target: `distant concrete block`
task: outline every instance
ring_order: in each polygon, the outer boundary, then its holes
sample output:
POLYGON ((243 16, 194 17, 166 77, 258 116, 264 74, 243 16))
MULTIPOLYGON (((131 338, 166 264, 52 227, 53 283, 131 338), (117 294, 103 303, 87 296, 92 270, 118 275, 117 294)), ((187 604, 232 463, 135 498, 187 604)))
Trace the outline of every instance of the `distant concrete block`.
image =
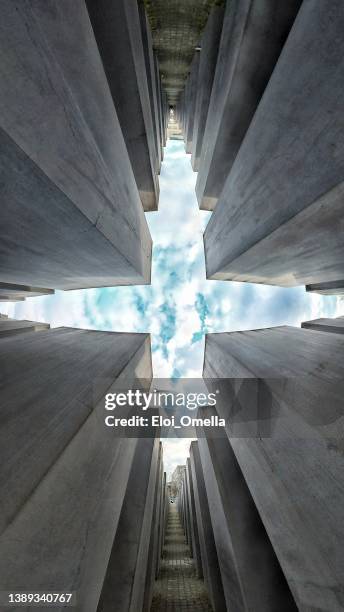
POLYGON ((0 302, 4 297, 7 301, 14 297, 14 300, 21 298, 33 297, 37 296, 48 295, 54 294, 54 290, 35 287, 31 287, 27 286, 9 283, 4 283, 0 282, 0 302))
POLYGON ((213 81, 215 72, 219 45, 222 29, 224 10, 222 7, 214 6, 211 11, 202 37, 199 64, 198 81, 197 86, 195 112, 195 119, 193 129, 191 162, 194 171, 198 172, 208 111, 212 90, 213 81))
POLYGON ((344 320, 343 316, 338 318, 322 318, 310 321, 302 322, 301 327, 305 329, 310 329, 316 331, 328 332, 331 333, 344 334, 344 320))
POLYGON ((199 68, 200 55, 199 51, 196 51, 192 62, 188 79, 188 86, 186 96, 186 112, 185 135, 185 147, 186 153, 191 154, 192 152, 192 145, 194 129, 195 113, 197 92, 199 68))
POLYGON ((163 143, 161 142, 160 133, 157 95, 158 91, 158 87, 157 83, 154 56, 153 43, 151 31, 144 4, 139 2, 139 10, 142 38, 148 83, 150 105, 152 114, 154 135, 156 151, 156 171, 160 173, 161 162, 162 158, 162 151, 163 143))
POLYGON ((310 293, 315 293, 325 295, 344 295, 344 280, 340 280, 338 281, 326 282, 306 285, 306 291, 310 293))
POLYGON ((199 538, 196 513, 194 491, 192 478, 191 465, 190 458, 188 458, 186 464, 186 476, 187 488, 189 500, 190 507, 191 529, 192 555, 194 559, 195 563, 196 570, 198 578, 203 578, 203 573, 199 538))
POLYGON ((2 316, 0 319, 0 339, 10 335, 15 335, 15 334, 28 332, 46 330, 50 328, 50 325, 46 323, 36 322, 26 320, 2 319, 2 316))
POLYGON ((197 442, 192 442, 190 449, 190 457, 197 523, 201 555, 204 580, 214 612, 223 612, 227 611, 224 595, 222 582, 211 521, 208 501, 205 487, 201 461, 197 442))
POLYGON ((149 612, 151 607, 153 592, 153 585, 157 576, 160 558, 160 550, 159 546, 160 540, 160 533, 163 526, 160 521, 160 515, 161 499, 163 495, 162 487, 163 463, 163 454, 162 445, 160 441, 159 446, 157 468, 155 474, 155 478, 153 502, 152 529, 149 546, 149 550, 147 562, 147 570, 145 576, 145 584, 143 606, 143 612, 149 612))

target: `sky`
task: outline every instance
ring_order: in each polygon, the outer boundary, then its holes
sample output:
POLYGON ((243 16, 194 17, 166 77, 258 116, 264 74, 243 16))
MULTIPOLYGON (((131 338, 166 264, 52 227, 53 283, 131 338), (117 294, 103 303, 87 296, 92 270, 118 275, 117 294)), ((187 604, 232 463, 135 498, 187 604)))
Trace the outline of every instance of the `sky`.
MULTIPOLYGON (((344 300, 333 296, 308 295, 303 287, 289 289, 253 284, 206 280, 202 235, 212 213, 199 210, 195 193, 196 174, 192 170, 190 156, 185 154, 184 144, 179 141, 168 141, 161 170, 159 212, 145 213, 153 240, 152 282, 150 286, 121 287, 59 292, 52 296, 37 297, 15 304, 0 304, 0 310, 15 318, 49 322, 52 327, 65 326, 124 332, 147 332, 151 334, 153 373, 155 378, 197 378, 202 376, 204 335, 208 333, 260 328, 286 324, 299 326, 302 321, 326 316, 333 317, 344 315, 344 300)), ((179 464, 185 463, 190 441, 181 439, 167 441, 164 445, 164 463, 169 474, 179 464)))

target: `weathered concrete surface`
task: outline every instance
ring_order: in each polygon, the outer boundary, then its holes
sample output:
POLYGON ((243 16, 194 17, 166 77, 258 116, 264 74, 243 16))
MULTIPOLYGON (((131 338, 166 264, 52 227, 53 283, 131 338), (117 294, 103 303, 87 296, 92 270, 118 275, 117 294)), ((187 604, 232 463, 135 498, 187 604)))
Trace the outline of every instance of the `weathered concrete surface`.
POLYGON ((306 285, 306 291, 312 293, 316 293, 324 295, 344 295, 344 280, 336 281, 326 282, 314 284, 306 285))
POLYGON ((221 193, 247 130, 266 87, 301 4, 301 0, 294 0, 287 2, 276 2, 256 0, 234 0, 227 3, 216 69, 204 138, 204 145, 201 157, 196 187, 196 192, 199 204, 202 209, 213 210, 221 193))
POLYGON ((0 343, 0 360, 2 376, 5 383, 1 391, 0 444, 0 487, 9 493, 1 496, 0 549, 0 590, 78 591, 78 610, 94 612, 97 606, 121 512, 137 440, 120 438, 104 425, 104 393, 123 387, 138 384, 137 378, 151 379, 151 368, 149 338, 143 334, 123 334, 62 328, 3 338, 0 343))
POLYGON ((192 154, 191 161, 193 170, 198 172, 205 128, 216 66, 219 45, 222 29, 224 11, 223 7, 214 6, 211 11, 202 37, 199 64, 198 81, 197 86, 195 112, 195 119, 193 128, 192 147, 192 154))
MULTIPOLYGON (((211 439, 208 428, 197 428, 198 443, 214 535, 226 601, 228 610, 234 610, 243 612, 256 610, 259 601, 259 612, 267 611, 272 612, 279 610, 296 612, 297 608, 279 564, 274 551, 230 444, 225 435, 221 438, 211 439)), ((203 418, 212 416, 217 412, 211 409, 201 411, 203 418)))
POLYGON ((106 0, 85 0, 109 85, 126 145, 143 206, 145 211, 158 209, 159 189, 157 174, 157 162, 152 111, 148 85, 148 78, 145 59, 138 5, 136 0, 117 0, 113 3, 106 0))
POLYGON ((197 442, 192 442, 190 448, 190 457, 197 523, 204 580, 214 612, 227 612, 223 589, 217 554, 211 522, 209 507, 204 481, 201 461, 197 442))
POLYGON ((127 151, 85 5, 82 0, 68 1, 25 2, 4 0, 1 7, 0 46, 2 58, 0 73, 2 84, 0 99, 0 163, 2 204, 0 239, 0 282, 65 289, 124 284, 138 284, 150 282, 151 241, 127 151))
POLYGON ((344 147, 342 109, 339 100, 344 74, 344 4, 335 0, 330 7, 320 2, 304 2, 229 175, 214 214, 210 220, 205 233, 206 266, 208 278, 240 280, 276 284, 288 286, 336 280, 343 275, 343 193, 344 147))
POLYGON ((132 464, 120 517, 98 606, 96 612, 124 612, 142 610, 144 596, 145 580, 152 527, 154 492, 154 483, 158 460, 159 448, 159 439, 147 438, 138 440, 132 464))
POLYGON ((227 419, 226 431, 232 447, 299 610, 329 610, 339 612, 344 606, 344 530, 342 518, 342 508, 344 503, 343 472, 344 467, 343 440, 344 345, 341 336, 294 328, 283 327, 263 330, 207 335, 204 376, 212 380, 211 385, 219 385, 219 378, 227 378, 228 395, 216 404, 220 416, 227 419), (245 414, 245 406, 249 402, 256 406, 256 413, 245 414), (244 406, 241 402, 240 389, 247 381, 244 406), (242 412, 241 424, 233 423, 232 414, 239 420, 242 412))
POLYGON ((310 329, 316 331, 320 331, 332 333, 344 334, 344 317, 340 317, 336 318, 322 318, 314 320, 302 322, 301 327, 305 329, 310 329))
POLYGON ((44 323, 25 320, 5 319, 4 320, 1 316, 0 321, 0 338, 11 335, 28 332, 46 330, 50 328, 50 324, 44 323))

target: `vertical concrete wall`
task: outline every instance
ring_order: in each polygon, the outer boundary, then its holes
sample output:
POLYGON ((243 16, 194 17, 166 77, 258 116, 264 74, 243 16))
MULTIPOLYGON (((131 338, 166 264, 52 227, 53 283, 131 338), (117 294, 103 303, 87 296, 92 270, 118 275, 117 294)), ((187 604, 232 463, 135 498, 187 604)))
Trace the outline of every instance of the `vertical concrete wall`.
MULTIPOLYGON (((259 611, 275 612, 276 610, 296 612, 297 608, 249 490, 229 442, 225 435, 212 438, 210 429, 199 427, 197 431, 198 442, 210 513, 227 607, 228 610, 244 611, 255 610, 259 604, 259 611)), ((198 416, 209 417, 216 414, 215 410, 201 410, 198 416)))
POLYGON ((145 587, 145 581, 151 536, 154 526, 152 521, 154 512, 154 477, 157 468, 159 451, 159 440, 151 437, 138 440, 131 468, 120 517, 114 541, 98 606, 96 612, 105 612, 109 611, 124 612, 142 610, 145 587))
MULTIPOLYGON (((150 540, 147 564, 147 569, 145 577, 145 589, 142 610, 144 612, 150 612, 152 600, 154 582, 157 577, 160 559, 160 550, 161 530, 163 529, 163 525, 161 522, 161 498, 165 496, 162 489, 163 475, 163 454, 162 445, 160 441, 159 445, 157 467, 155 474, 154 493, 154 506, 152 522, 152 531, 150 540)), ((131 612, 134 612, 135 608, 133 608, 131 612)))
POLYGON ((194 494, 196 515, 204 580, 208 591, 209 598, 215 612, 226 612, 226 607, 221 576, 219 567, 217 554, 212 527, 207 496, 204 481, 200 456, 197 442, 192 442, 190 449, 190 457, 194 494))
POLYGON ((198 578, 203 578, 203 573, 199 539, 196 514, 194 492, 194 488, 192 479, 191 466, 190 458, 188 458, 186 464, 186 477, 188 500, 189 500, 190 516, 191 529, 192 555, 194 559, 195 563, 196 570, 198 578))
POLYGON ((0 232, 0 282, 65 289, 124 284, 140 284, 150 282, 151 241, 130 161, 84 1, 15 2, 4 0, 1 7, 0 46, 2 60, 0 70, 2 85, 0 99, 0 162, 2 202, 0 232))
POLYGON ((329 5, 314 1, 303 2, 287 41, 227 179, 213 215, 209 222, 204 237, 208 278, 257 282, 287 286, 335 281, 343 277, 343 166, 344 136, 340 98, 344 76, 344 4, 336 0, 329 5))
POLYGON ((314 609, 339 611, 343 608, 344 542, 342 511, 344 500, 342 477, 344 466, 342 436, 344 378, 343 359, 344 346, 340 335, 296 328, 283 327, 251 331, 207 335, 204 374, 209 386, 221 384, 220 379, 226 379, 224 396, 216 405, 220 416, 226 419, 226 432, 234 453, 299 610, 305 612, 314 609))
POLYGON ((163 144, 160 135, 158 107, 158 101, 157 97, 158 93, 158 87, 157 83, 154 56, 152 35, 145 8, 143 1, 138 3, 141 28, 142 40, 144 53, 149 93, 150 105, 152 113, 154 137, 156 153, 156 171, 159 175, 161 166, 163 144))
POLYGON ((157 155, 154 137, 153 117, 148 84, 148 77, 142 39, 141 25, 137 0, 118 0, 111 2, 104 0, 86 0, 87 7, 117 113, 143 206, 145 211, 158 209, 159 189, 157 175, 157 155))
POLYGON ((234 0, 227 3, 216 69, 204 138, 204 146, 201 157, 196 187, 196 192, 200 207, 209 210, 214 209, 242 142, 277 61, 302 1, 296 0, 281 3, 268 1, 263 3, 259 0, 234 0))
MULTIPOLYGON (((1 496, 0 545, 0 590, 52 591, 77 591, 77 605, 80 610, 94 612, 102 590, 113 543, 117 535, 138 441, 134 438, 126 439, 118 436, 104 424, 104 394, 127 385, 134 388, 143 377, 149 382, 152 377, 149 338, 144 334, 121 334, 63 328, 0 338, 0 365, 4 382, 1 392, 0 445, 0 487, 9 494, 1 496)), ((142 480, 147 476, 142 464, 142 480)))
MULTIPOLYGON (((208 111, 210 100, 218 53, 219 44, 222 30, 224 11, 223 7, 214 6, 211 11, 202 37, 199 64, 199 69, 196 96, 195 119, 193 128, 192 147, 192 154, 191 161, 193 170, 198 172, 208 111)), ((208 146, 206 141, 205 146, 208 146)))
MULTIPOLYGON (((163 113, 162 106, 161 85, 161 81, 159 67, 159 62, 157 57, 154 52, 155 74, 156 75, 157 93, 158 114, 159 134, 160 140, 162 144, 162 148, 165 144, 164 137, 163 118, 162 113, 163 113)), ((163 158, 163 148, 162 149, 162 160, 163 158)))
POLYGON ((190 68, 190 72, 187 83, 186 102, 186 112, 185 135, 185 147, 186 153, 191 154, 192 152, 192 147, 194 128, 194 123, 196 118, 195 115, 198 80, 200 56, 199 51, 196 51, 190 68))

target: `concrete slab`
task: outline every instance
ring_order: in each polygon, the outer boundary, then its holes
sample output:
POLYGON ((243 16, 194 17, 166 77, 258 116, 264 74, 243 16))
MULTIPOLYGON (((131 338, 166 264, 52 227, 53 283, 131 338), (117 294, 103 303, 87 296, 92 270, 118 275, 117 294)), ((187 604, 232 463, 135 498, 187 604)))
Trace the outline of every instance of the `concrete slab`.
POLYGON ((143 206, 145 211, 158 209, 159 189, 157 174, 157 162, 154 136, 153 115, 148 85, 148 80, 138 5, 136 0, 118 0, 111 2, 104 0, 85 0, 114 103, 143 206))
POLYGON ((215 542, 211 521, 208 501, 204 481, 201 461, 197 442, 192 442, 190 448, 190 457, 197 523, 201 555, 204 580, 214 612, 226 612, 227 609, 225 601, 215 542))
POLYGON ((85 5, 81 0, 71 3, 67 0, 26 3, 3 0, 0 32, 0 47, 2 58, 0 73, 3 85, 0 97, 0 159, 2 207, 0 237, 0 282, 64 289, 147 283, 150 279, 151 241, 127 151, 85 5))
POLYGON ((195 562, 196 572, 199 579, 203 578, 203 573, 201 556, 199 539, 197 523, 194 494, 192 477, 191 468, 190 458, 187 458, 186 467, 186 478, 189 500, 190 505, 191 527, 191 538, 192 548, 191 546, 192 554, 195 562))
POLYGON ((0 590, 77 591, 77 608, 90 612, 96 609, 121 514, 137 440, 120 438, 104 425, 104 394, 126 384, 138 385, 137 377, 151 378, 149 339, 146 335, 122 334, 72 329, 57 329, 3 338, 0 344, 0 359, 2 375, 6 383, 1 390, 1 455, 0 486, 11 494, 1 497, 0 548, 0 590))
POLYGON ((195 114, 198 80, 200 56, 199 51, 196 51, 190 68, 190 73, 188 79, 188 85, 186 103, 186 113, 185 136, 185 149, 186 153, 191 154, 192 152, 192 146, 194 127, 195 114))
POLYGON ((120 517, 109 561, 99 602, 97 608, 97 612, 105 612, 109 611, 127 612, 131 610, 142 610, 145 585, 149 547, 153 525, 152 520, 153 515, 154 485, 153 480, 157 467, 159 448, 159 439, 145 438, 138 440, 132 463, 120 517))
POLYGON ((299 610, 307 612, 311 609, 340 611, 343 607, 344 543, 344 530, 341 515, 344 499, 342 476, 344 467, 343 448, 343 416, 344 344, 341 336, 297 328, 281 327, 280 328, 207 335, 204 372, 208 384, 219 386, 219 379, 227 379, 228 395, 216 405, 220 416, 227 419, 226 433, 299 610), (243 406, 239 390, 246 381, 246 393, 243 406), (244 409, 249 401, 253 407, 250 419, 244 409), (235 413, 237 422, 231 417, 235 413))
POLYGON ((50 325, 46 323, 37 322, 25 320, 4 319, 0 318, 0 338, 4 338, 6 336, 35 331, 48 330, 50 327, 50 325))
POLYGON ((344 295, 344 280, 336 280, 338 281, 333 281, 306 285, 306 291, 310 293, 317 293, 323 295, 344 295))
POLYGON ((214 6, 211 11, 205 28, 202 36, 200 56, 195 111, 195 118, 193 130, 191 163, 194 171, 198 172, 208 111, 217 61, 219 44, 221 36, 224 13, 224 8, 219 6, 214 6))
MULTIPOLYGON (((297 612, 297 608, 272 546, 230 444, 226 436, 211 439, 211 429, 197 428, 198 442, 213 529, 226 601, 228 610, 242 611, 255 610, 259 601, 259 612, 274 612, 278 610, 292 612, 297 612)), ((202 410, 202 416, 207 418, 217 413, 214 409, 202 410)))
POLYGON ((213 210, 221 193, 251 121, 267 85, 301 4, 301 0, 293 0, 287 3, 263 2, 256 0, 236 0, 227 2, 217 63, 204 138, 205 145, 202 152, 196 186, 196 194, 201 209, 213 210))
POLYGON ((142 40, 147 74, 150 104, 152 115, 156 154, 156 171, 159 175, 160 172, 162 156, 162 143, 160 137, 157 92, 157 85, 152 35, 145 8, 144 3, 139 3, 139 13, 141 26, 142 40))
POLYGON ((0 302, 3 297, 10 299, 11 297, 18 298, 34 297, 44 295, 49 295, 54 294, 54 291, 50 289, 36 287, 32 287, 10 283, 4 283, 0 282, 0 302))
POLYGON ((316 331, 328 332, 331 333, 344 334, 344 320, 343 316, 338 318, 322 318, 314 320, 303 322, 301 323, 301 327, 305 329, 310 329, 316 331))
POLYGON ((241 146, 214 213, 207 226, 204 237, 206 254, 207 277, 220 280, 236 280, 290 286, 332 281, 342 278, 343 268, 343 158, 344 144, 341 107, 339 100, 344 74, 344 40, 341 34, 344 26, 344 7, 341 1, 333 1, 330 11, 324 3, 303 2, 282 53, 241 146))

